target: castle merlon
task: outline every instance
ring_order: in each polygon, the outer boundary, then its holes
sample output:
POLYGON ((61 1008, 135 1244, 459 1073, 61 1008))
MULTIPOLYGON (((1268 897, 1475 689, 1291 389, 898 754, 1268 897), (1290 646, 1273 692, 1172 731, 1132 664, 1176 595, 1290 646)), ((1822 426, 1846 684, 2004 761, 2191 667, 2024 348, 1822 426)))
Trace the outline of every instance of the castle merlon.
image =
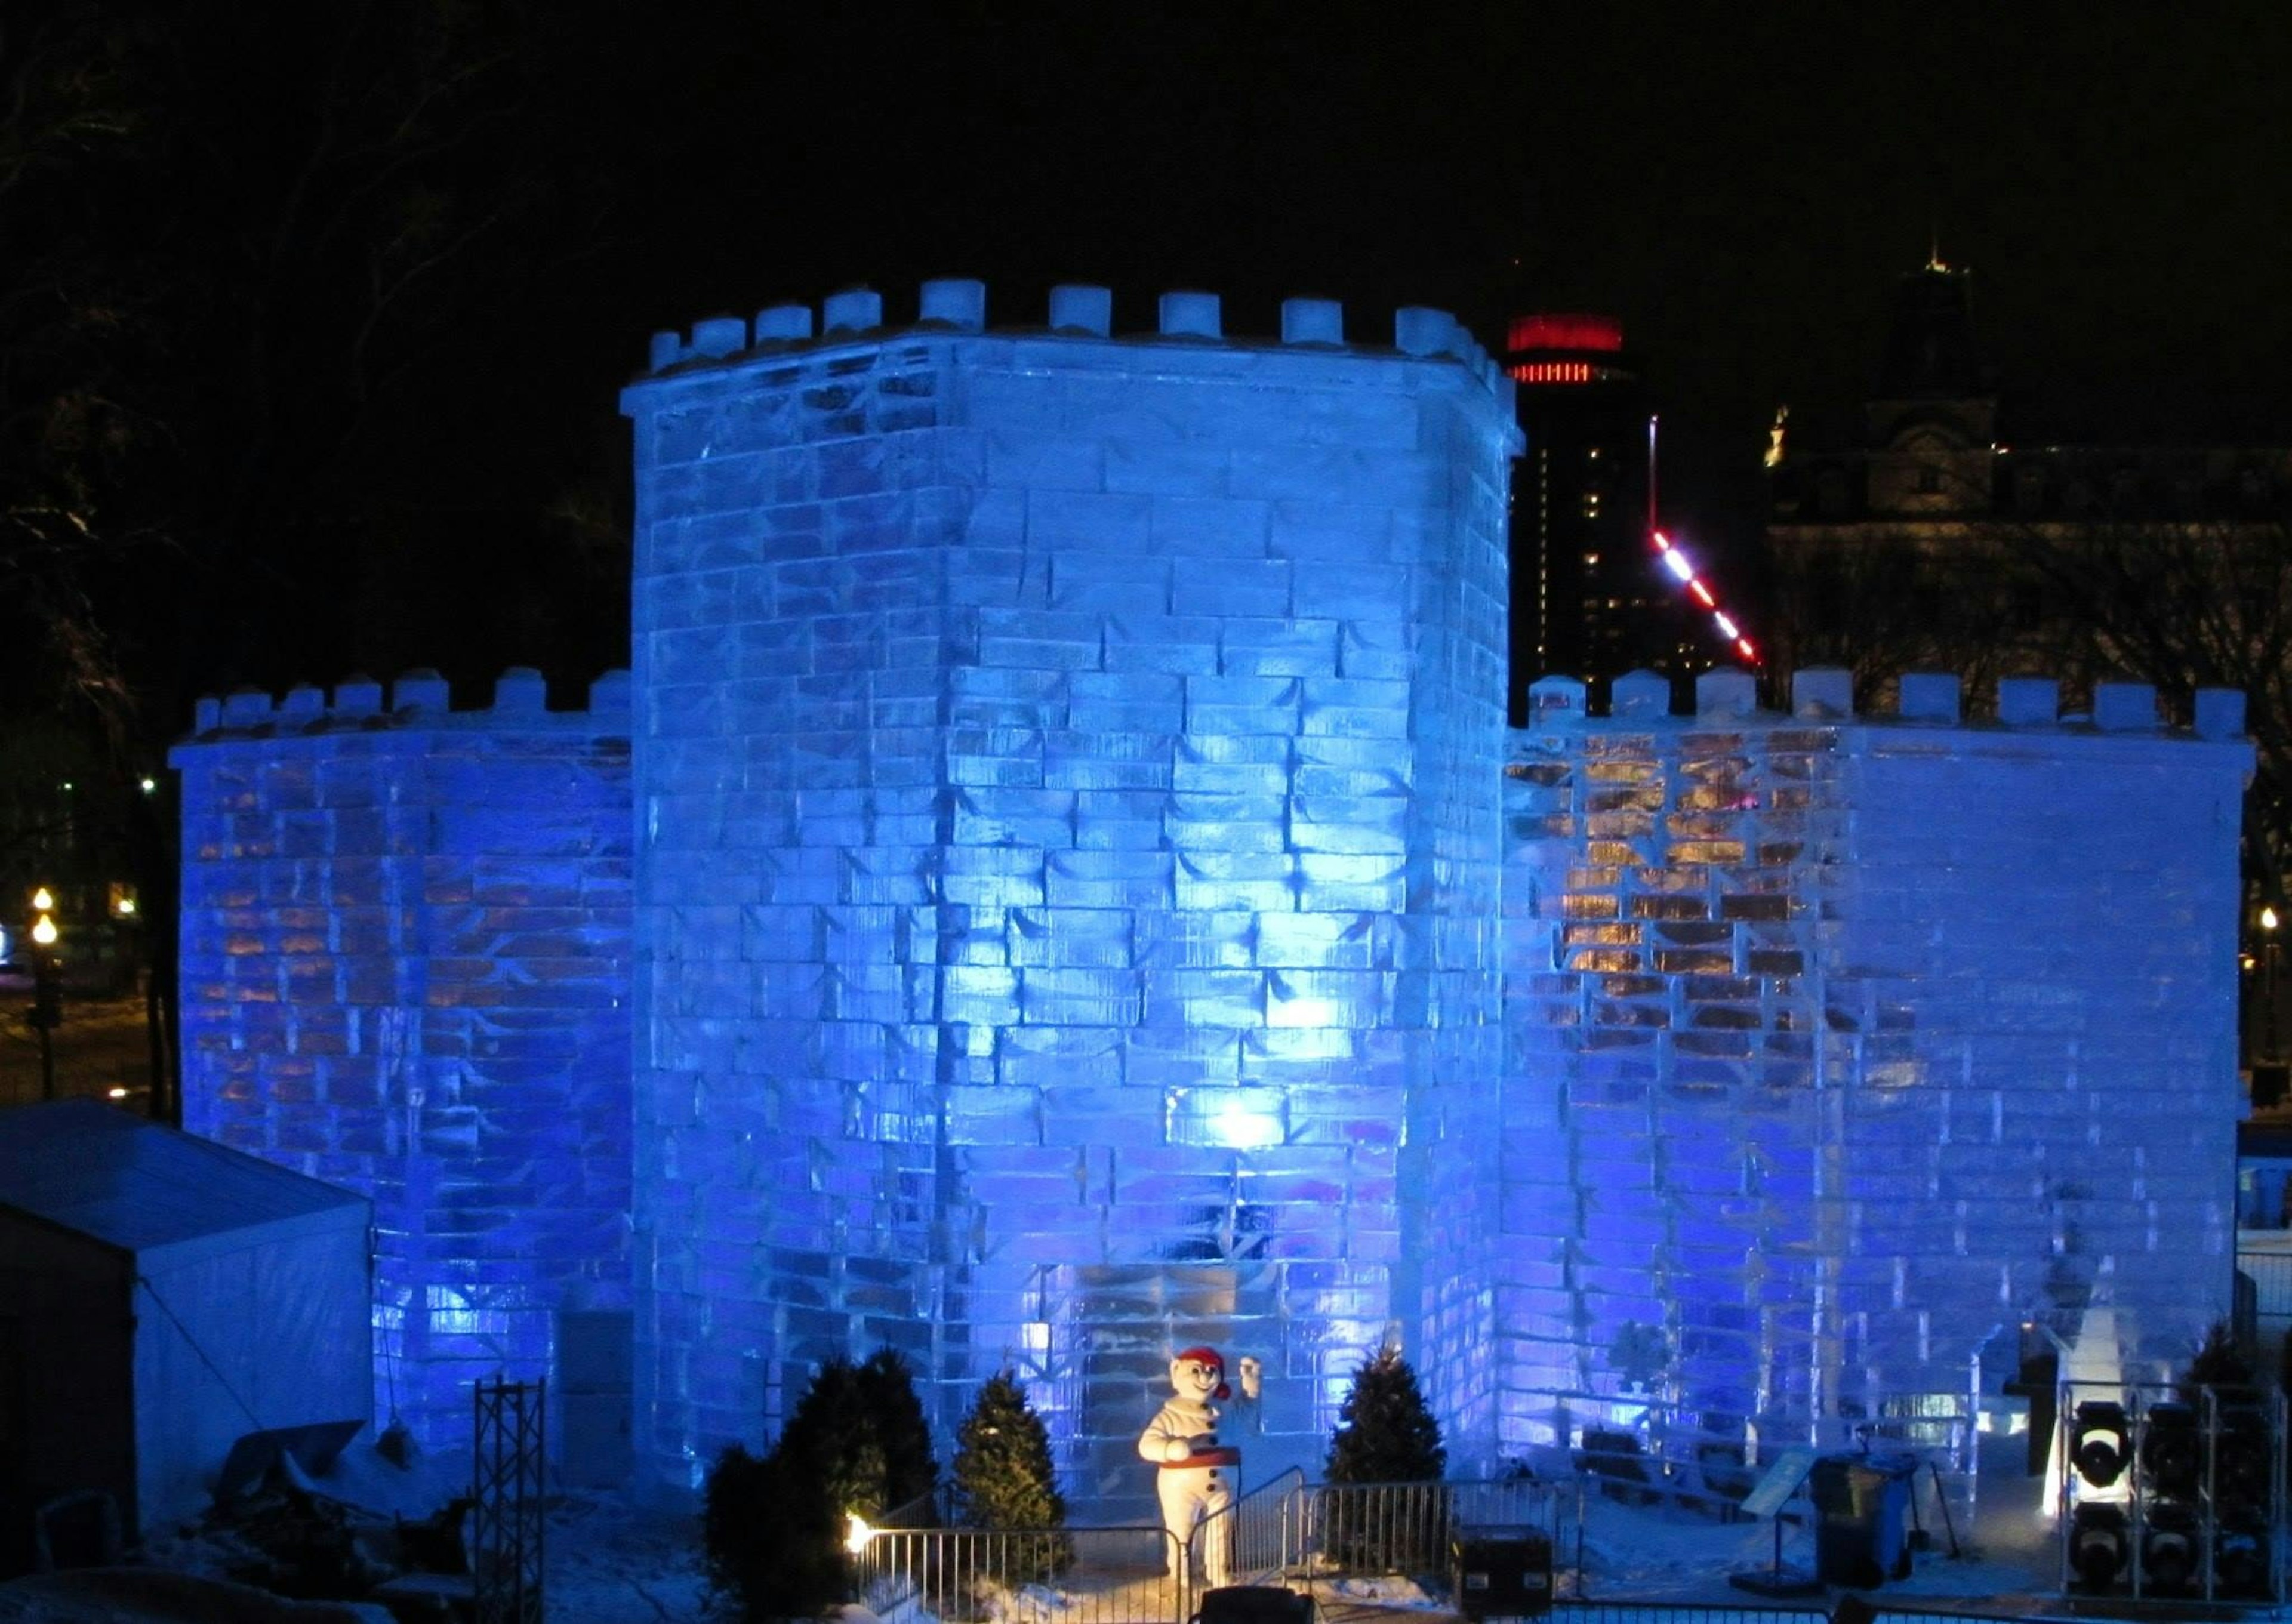
MULTIPOLYGON (((1278 338, 1249 338, 1226 334, 1219 294, 1182 289, 1159 295, 1153 332, 1116 333, 1113 294, 1102 286, 1062 285, 1051 289, 1044 326, 1010 329, 1028 335, 1272 351, 1287 351, 1457 362, 1509 408, 1513 381, 1451 312, 1426 307, 1404 307, 1395 311, 1390 344, 1370 344, 1346 339, 1344 305, 1336 300, 1302 297, 1284 301, 1278 338)), ((925 335, 976 336, 989 334, 986 285, 974 279, 940 279, 923 283, 911 324, 888 326, 881 294, 859 287, 827 295, 816 313, 809 304, 788 303, 764 307, 752 320, 728 314, 698 320, 688 332, 661 331, 651 338, 646 374, 636 385, 738 361, 821 351, 852 344, 925 335)))

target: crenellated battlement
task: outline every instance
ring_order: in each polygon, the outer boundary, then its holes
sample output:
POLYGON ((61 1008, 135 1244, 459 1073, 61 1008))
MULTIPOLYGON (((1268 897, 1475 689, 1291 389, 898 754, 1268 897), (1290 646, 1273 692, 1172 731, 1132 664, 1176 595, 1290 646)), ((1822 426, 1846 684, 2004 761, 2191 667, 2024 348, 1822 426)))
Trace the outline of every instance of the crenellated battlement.
POLYGON ((608 672, 591 683, 585 709, 550 711, 545 677, 535 668, 512 666, 496 679, 492 704, 483 708, 452 709, 448 681, 433 668, 408 669, 388 684, 363 675, 345 677, 329 692, 315 684, 298 685, 279 697, 254 688, 241 688, 224 697, 203 696, 196 703, 191 742, 233 737, 278 738, 335 732, 420 728, 488 729, 511 725, 585 731, 601 723, 625 731, 630 709, 631 675, 625 669, 608 672))
MULTIPOLYGON (((1044 325, 1011 330, 1060 338, 1393 356, 1459 361, 1497 397, 1510 402, 1512 381, 1452 313, 1427 307, 1404 307, 1395 311, 1390 345, 1348 341, 1342 302, 1299 296, 1283 302, 1279 338, 1244 338, 1225 333, 1220 295, 1187 289, 1165 293, 1158 299, 1154 331, 1116 334, 1112 290, 1092 285, 1061 285, 1050 290, 1044 325)), ((819 306, 791 303, 768 306, 754 317, 718 316, 697 322, 688 333, 660 331, 652 337, 647 371, 653 375, 743 359, 875 341, 896 333, 983 335, 989 331, 987 285, 971 279, 940 279, 923 283, 911 323, 888 321, 882 295, 863 287, 831 294, 819 306)))
POLYGON ((942 1434, 1001 1361, 1029 1381, 1077 1504, 1140 1512, 1135 1439, 1176 1347, 1203 1339, 1263 1360, 1259 1472, 1321 1458, 1344 1372, 1390 1339, 1411 1353, 1460 1466, 1672 1413, 1827 1447, 1880 1416, 1948 1426, 2003 1325, 2081 1334, 2085 1301, 2110 1305, 2126 1366, 2178 1353, 2224 1310, 2232 1250, 2238 811, 2253 760, 2240 694, 2208 689, 2171 719, 2151 686, 2009 678, 1978 718, 1957 675, 1910 674, 1884 715, 1858 714, 1850 671, 1804 670, 1773 710, 1747 671, 1707 672, 1681 715, 1666 676, 1622 676, 1597 716, 1580 681, 1535 683, 1529 728, 1504 731, 1509 382, 1448 312, 1407 308, 1364 344, 1333 300, 1288 300, 1275 338, 1231 338, 1217 295, 1167 292, 1124 334, 1109 288, 1057 287, 1035 327, 991 329, 985 285, 945 279, 896 311, 866 288, 663 334, 622 403, 634 425, 633 662, 564 712, 524 667, 459 711, 437 672, 203 700, 183 747, 183 1046, 187 1127, 375 1195, 377 1380, 425 1441, 458 1437, 473 1375, 632 1368, 633 1392, 564 1391, 568 1458, 688 1490, 722 1446, 770 1428, 822 1360, 891 1345, 914 1361, 942 1434))
MULTIPOLYGON (((1858 715, 1853 704, 1852 672, 1841 667, 1811 667, 1793 673, 1789 714, 1759 710, 1755 677, 1737 667, 1706 672, 1697 678, 1693 712, 1674 715, 1671 681, 1659 674, 1638 670, 1613 681, 1608 710, 1602 717, 1590 715, 1585 682, 1564 676, 1545 676, 1531 685, 1529 734, 1568 731, 1600 722, 1643 725, 1654 723, 1765 723, 1780 725, 1872 722, 1925 727, 1982 725, 1964 714, 1961 677, 1954 673, 1907 673, 1899 680, 1897 706, 1892 712, 1858 715)), ((2246 702, 2242 691, 2223 688, 2198 689, 2190 727, 2167 725, 2153 684, 2127 681, 2095 683, 2089 712, 2062 712, 2060 681, 2047 676, 2022 675, 2000 680, 1991 726, 2008 730, 2189 738, 2222 743, 2243 738, 2246 702)))
POLYGON ((187 1128, 370 1194, 375 1202, 374 1313, 378 1399, 428 1439, 466 1429, 468 1379, 482 1371, 545 1372, 569 1308, 618 1310, 627 1305, 628 1264, 618 1236, 629 1202, 629 980, 634 880, 630 675, 617 670, 597 679, 582 710, 552 711, 540 672, 512 667, 482 707, 454 709, 447 680, 429 668, 273 694, 252 689, 198 701, 194 733, 170 754, 183 783, 181 988, 187 1128), (504 1196, 503 1168, 527 1169, 524 1195, 504 1196))

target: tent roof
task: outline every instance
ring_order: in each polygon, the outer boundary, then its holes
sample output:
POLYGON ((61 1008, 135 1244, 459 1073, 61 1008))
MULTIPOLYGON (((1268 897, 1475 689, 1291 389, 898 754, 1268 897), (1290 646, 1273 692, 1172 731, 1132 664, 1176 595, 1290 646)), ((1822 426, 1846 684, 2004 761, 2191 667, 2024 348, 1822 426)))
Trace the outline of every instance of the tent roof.
POLYGON ((95 1101, 71 1100, 0 1110, 0 1204, 130 1253, 143 1253, 190 1240, 367 1206, 364 1197, 95 1101))

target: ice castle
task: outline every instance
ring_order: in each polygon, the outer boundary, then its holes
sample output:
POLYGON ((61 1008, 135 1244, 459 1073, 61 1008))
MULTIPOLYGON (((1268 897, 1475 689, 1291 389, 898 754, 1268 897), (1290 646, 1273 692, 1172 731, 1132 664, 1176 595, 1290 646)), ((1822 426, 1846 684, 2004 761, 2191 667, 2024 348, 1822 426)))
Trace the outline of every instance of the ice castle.
POLYGON ((1529 730, 1503 726, 1507 475, 1521 446, 1507 380, 1449 315, 1407 309, 1368 343, 1328 301, 1289 301, 1278 342, 1228 337, 1215 295, 1165 295, 1154 333, 1118 333, 1105 289, 1055 288, 1044 329, 989 329, 979 283, 929 282, 908 324, 863 291, 662 335, 624 402, 636 440, 634 671, 552 713, 534 673, 506 674, 489 709, 454 711, 434 674, 205 702, 184 747, 183 1014, 186 1126, 374 1197, 379 1401, 428 1436, 461 1437, 474 1374, 553 1374, 561 1445, 578 1471, 690 1486, 725 1442, 763 1438, 823 1356, 892 1345, 914 1360, 944 1430, 998 1366, 1021 1371, 1085 1502, 1143 1497, 1133 1446, 1174 1348, 1202 1341, 1265 1364, 1247 1475, 1318 1458, 1355 1364, 1388 1339, 1408 1351, 1467 1466, 1605 1426, 1796 1442, 1891 1417, 1961 1421, 2006 1376, 2025 1321, 2073 1335, 2104 1304, 2127 1364, 2180 1355, 2231 1297, 2239 803, 2250 763, 2238 695, 2201 693, 2190 731, 2166 727, 2149 688, 2107 683, 2073 716, 2044 680, 2008 681, 1995 720, 1964 720, 1954 678, 1908 678, 1899 715, 1855 716, 1842 673, 1801 672, 1788 715, 1756 711, 1747 675, 1711 673, 1682 717, 1660 677, 1624 678, 1599 718, 1569 680, 1539 683, 1529 730))

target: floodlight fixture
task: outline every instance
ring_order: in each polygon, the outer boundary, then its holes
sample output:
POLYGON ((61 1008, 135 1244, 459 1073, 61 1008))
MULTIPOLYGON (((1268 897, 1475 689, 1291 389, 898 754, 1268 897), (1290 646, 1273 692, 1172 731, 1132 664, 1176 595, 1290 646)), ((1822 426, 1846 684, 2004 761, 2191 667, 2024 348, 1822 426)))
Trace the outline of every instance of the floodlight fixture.
POLYGON ((2080 1402, 2074 1413, 2070 1449, 2071 1461, 2079 1476, 2094 1489, 2114 1486, 2131 1458, 2130 1435, 2126 1412, 2120 1403, 2106 1401, 2080 1402))

